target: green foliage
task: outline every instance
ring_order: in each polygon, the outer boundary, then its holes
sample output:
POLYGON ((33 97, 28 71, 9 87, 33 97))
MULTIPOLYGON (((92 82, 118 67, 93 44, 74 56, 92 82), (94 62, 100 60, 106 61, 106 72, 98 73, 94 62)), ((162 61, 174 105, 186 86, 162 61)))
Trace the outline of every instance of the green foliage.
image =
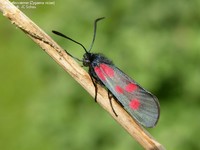
MULTIPOLYGON (((107 1, 74 1, 70 0, 68 1, 55 1, 55 5, 39 5, 34 9, 20 9, 26 14, 51 36, 62 46, 75 56, 81 58, 84 51, 78 46, 64 39, 59 38, 51 33, 51 30, 57 30, 73 38, 89 47, 93 32, 93 22, 96 18, 104 16, 107 18, 98 24, 97 36, 93 51, 103 53, 115 62, 116 65, 150 91, 156 95, 159 99, 161 107, 161 115, 157 126, 153 129, 148 129, 156 139, 168 149, 179 149, 183 150, 192 149, 200 149, 199 139, 200 135, 199 125, 200 101, 199 87, 200 83, 200 25, 200 5, 198 0, 188 1, 184 0, 180 1, 160 1, 156 0, 150 1, 139 0, 107 1)), ((101 150, 142 149, 107 113, 102 110, 85 91, 34 43, 18 29, 17 29, 5 18, 1 14, 0 19, 1 24, 0 31, 0 66, 1 70, 0 79, 0 149, 7 150, 13 149, 22 150, 62 150, 66 149, 75 150, 85 149, 92 150, 101 150)))

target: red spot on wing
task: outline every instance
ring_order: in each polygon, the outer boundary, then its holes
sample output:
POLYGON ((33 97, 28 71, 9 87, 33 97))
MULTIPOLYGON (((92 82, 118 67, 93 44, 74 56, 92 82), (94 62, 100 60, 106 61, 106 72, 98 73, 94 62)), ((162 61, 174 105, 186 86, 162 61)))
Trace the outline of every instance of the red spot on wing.
POLYGON ((137 89, 137 85, 132 83, 130 83, 126 85, 125 88, 126 91, 129 92, 135 91, 137 89))
POLYGON ((130 108, 134 110, 138 110, 140 106, 141 103, 140 102, 138 99, 134 99, 130 101, 129 106, 130 108))
POLYGON ((115 76, 114 75, 114 70, 109 66, 105 64, 101 64, 98 66, 94 67, 95 72, 100 79, 102 80, 106 80, 106 76, 111 77, 115 76))
POLYGON ((113 77, 114 75, 114 70, 112 68, 105 64, 100 64, 100 68, 102 68, 106 75, 110 76, 108 77, 113 77))
POLYGON ((96 67, 94 67, 95 72, 97 75, 101 80, 105 80, 105 77, 101 70, 97 65, 96 67))
POLYGON ((116 92, 122 94, 123 93, 123 89, 119 86, 118 85, 116 86, 115 87, 116 92))

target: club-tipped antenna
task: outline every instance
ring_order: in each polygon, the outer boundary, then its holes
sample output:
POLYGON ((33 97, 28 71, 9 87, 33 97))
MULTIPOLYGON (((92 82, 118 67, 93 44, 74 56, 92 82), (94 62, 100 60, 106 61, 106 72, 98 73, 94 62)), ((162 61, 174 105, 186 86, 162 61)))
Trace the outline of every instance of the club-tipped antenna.
POLYGON ((90 52, 94 44, 94 43, 96 36, 97 22, 105 18, 106 17, 100 17, 102 18, 97 18, 94 23, 94 32, 92 42, 88 51, 89 52, 90 52))
POLYGON ((88 53, 87 49, 83 46, 84 45, 80 43, 65 35, 57 31, 53 31, 55 30, 51 31, 55 34, 65 38, 72 41, 73 42, 79 45, 84 49, 86 53, 88 53))
MULTIPOLYGON (((94 23, 94 32, 92 42, 90 46, 89 50, 86 49, 83 44, 80 43, 75 40, 74 40, 71 38, 57 31, 55 31, 53 30, 52 32, 57 35, 65 38, 79 45, 83 48, 86 53, 89 53, 93 46, 95 39, 96 36, 97 22, 105 18, 106 17, 100 17, 102 18, 97 18, 94 23)), ((79 61, 83 61, 73 56, 67 52, 70 56, 78 60, 79 61)))

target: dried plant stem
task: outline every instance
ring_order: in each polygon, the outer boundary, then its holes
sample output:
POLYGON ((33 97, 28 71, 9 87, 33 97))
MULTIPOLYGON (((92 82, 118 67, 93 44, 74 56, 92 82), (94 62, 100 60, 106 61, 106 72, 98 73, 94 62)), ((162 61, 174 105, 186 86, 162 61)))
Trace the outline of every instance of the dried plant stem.
MULTIPOLYGON (((87 72, 80 67, 71 57, 66 54, 64 50, 33 22, 24 14, 11 3, 7 0, 0 0, 0 10, 3 14, 6 17, 26 34, 36 43, 49 55, 65 70, 90 94, 94 97, 94 87, 92 82, 87 72)), ((109 112, 114 119, 126 129, 128 133, 146 149, 151 150, 164 150, 164 147, 152 138, 150 134, 133 120, 125 110, 115 102, 113 100, 113 106, 115 110, 118 115, 118 117, 115 116, 110 106, 109 100, 108 98, 107 91, 103 88, 99 86, 98 91, 97 101, 103 108, 109 112)))

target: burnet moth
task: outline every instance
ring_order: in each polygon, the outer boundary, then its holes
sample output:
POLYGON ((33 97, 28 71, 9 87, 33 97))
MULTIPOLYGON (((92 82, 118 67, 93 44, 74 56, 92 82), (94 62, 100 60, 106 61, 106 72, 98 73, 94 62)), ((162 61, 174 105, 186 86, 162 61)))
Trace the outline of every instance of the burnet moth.
POLYGON ((53 33, 63 37, 79 45, 84 49, 85 53, 82 60, 79 59, 73 56, 66 51, 69 55, 77 60, 82 62, 84 67, 89 67, 89 74, 91 78, 95 88, 95 102, 97 97, 97 84, 104 86, 108 90, 108 95, 112 109, 116 116, 117 116, 116 112, 115 112, 111 102, 111 98, 115 98, 120 105, 136 120, 141 124, 146 127, 154 127, 158 121, 160 112, 160 108, 158 100, 155 96, 143 88, 142 87, 113 64, 112 61, 107 58, 103 55, 98 53, 92 53, 90 52, 93 46, 95 40, 96 34, 97 22, 100 20, 105 18, 103 17, 95 20, 94 25, 94 30, 93 39, 90 47, 88 51, 81 43, 80 43, 61 33, 57 31, 52 31, 53 33))

